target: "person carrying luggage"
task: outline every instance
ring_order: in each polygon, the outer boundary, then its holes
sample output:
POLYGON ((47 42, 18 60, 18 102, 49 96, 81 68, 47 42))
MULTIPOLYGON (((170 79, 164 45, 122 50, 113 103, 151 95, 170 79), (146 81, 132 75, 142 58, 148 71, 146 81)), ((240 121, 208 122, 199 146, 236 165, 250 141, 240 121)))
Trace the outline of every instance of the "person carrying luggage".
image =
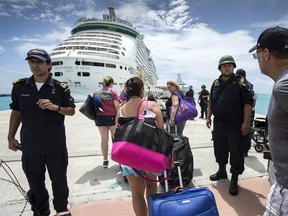
MULTIPOLYGON (((144 87, 144 83, 140 78, 136 77, 132 77, 126 81, 125 86, 125 90, 129 97, 129 101, 127 101, 124 105, 120 107, 119 111, 116 117, 116 125, 123 124, 136 115, 139 104, 141 104, 138 112, 143 114, 145 118, 154 118, 159 128, 164 129, 164 125, 161 111, 156 101, 149 101, 146 108, 146 103, 141 103, 141 102, 145 95, 144 87)), ((144 180, 143 178, 138 175, 136 171, 132 168, 127 166, 121 165, 122 171, 123 176, 126 176, 132 193, 132 203, 134 211, 136 216, 147 216, 148 209, 146 203, 149 196, 157 193, 157 183, 144 180), (146 197, 145 194, 145 189, 146 191, 146 197)), ((147 178, 152 180, 156 180, 157 176, 162 174, 150 173, 142 170, 138 170, 138 172, 147 178)))
POLYGON ((177 127, 177 132, 179 135, 183 135, 183 132, 185 127, 186 121, 180 122, 182 123, 175 124, 175 117, 177 113, 179 105, 180 100, 181 99, 177 96, 176 91, 183 97, 184 97, 184 94, 180 91, 180 87, 178 83, 172 80, 171 81, 167 81, 167 88, 170 93, 171 93, 171 97, 165 102, 167 112, 169 116, 169 125, 172 126, 176 125, 177 127), (171 113, 168 111, 171 106, 171 113))

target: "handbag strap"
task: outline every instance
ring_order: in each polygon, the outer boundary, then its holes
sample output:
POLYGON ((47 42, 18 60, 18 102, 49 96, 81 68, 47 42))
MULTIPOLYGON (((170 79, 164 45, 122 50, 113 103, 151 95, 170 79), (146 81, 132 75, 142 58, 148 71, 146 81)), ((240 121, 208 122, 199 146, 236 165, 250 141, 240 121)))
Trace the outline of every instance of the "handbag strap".
POLYGON ((137 170, 138 169, 132 168, 141 178, 142 178, 147 181, 152 182, 163 182, 167 180, 171 177, 172 171, 172 165, 173 163, 172 156, 173 158, 172 154, 172 152, 169 156, 169 170, 168 175, 164 178, 160 180, 158 180, 150 179, 146 177, 137 170))
POLYGON ((139 113, 142 103, 146 100, 142 99, 141 100, 138 105, 136 113, 136 116, 139 116, 139 113))
POLYGON ((149 103, 150 102, 144 99, 142 99, 139 104, 138 106, 136 115, 138 118, 143 120, 144 118, 145 117, 142 115, 144 113, 145 116, 146 113, 145 112, 147 112, 147 108, 149 103), (145 101, 146 102, 145 107, 143 113, 141 114, 139 114, 140 108, 141 108, 141 104, 145 101))
POLYGON ((181 101, 183 99, 182 95, 177 91, 179 90, 176 90, 175 93, 179 98, 181 101))

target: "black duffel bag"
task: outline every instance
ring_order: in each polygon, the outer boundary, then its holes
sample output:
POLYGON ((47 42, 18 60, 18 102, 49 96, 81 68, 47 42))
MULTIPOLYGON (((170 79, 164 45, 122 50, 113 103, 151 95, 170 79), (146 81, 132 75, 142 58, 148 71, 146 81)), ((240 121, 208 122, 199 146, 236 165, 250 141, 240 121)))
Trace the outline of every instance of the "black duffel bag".
MULTIPOLYGON (((183 186, 186 186, 191 183, 191 181, 193 178, 193 172, 194 166, 193 155, 190 146, 188 137, 181 135, 175 134, 171 134, 173 138, 173 154, 174 162, 179 162, 180 167, 182 176, 183 186)), ((168 184, 171 185, 179 185, 179 179, 178 174, 176 166, 172 171, 170 178, 168 178, 168 184)), ((162 176, 159 176, 159 180, 164 178, 163 174, 162 176)), ((161 182, 162 186, 165 182, 161 182)), ((169 172, 168 169, 167 172, 169 172)))

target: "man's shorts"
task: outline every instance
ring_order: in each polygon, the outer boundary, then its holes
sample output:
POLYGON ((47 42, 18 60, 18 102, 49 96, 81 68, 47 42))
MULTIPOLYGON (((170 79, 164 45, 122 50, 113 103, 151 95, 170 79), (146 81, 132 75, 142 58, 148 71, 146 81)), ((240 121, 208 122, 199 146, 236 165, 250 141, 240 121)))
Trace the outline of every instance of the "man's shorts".
POLYGON ((115 124, 115 118, 116 116, 100 115, 102 116, 96 116, 95 122, 96 126, 114 126, 115 124))
POLYGON ((266 210, 263 216, 271 216, 288 215, 288 189, 286 188, 285 188, 276 181, 271 187, 268 197, 266 206, 266 210))

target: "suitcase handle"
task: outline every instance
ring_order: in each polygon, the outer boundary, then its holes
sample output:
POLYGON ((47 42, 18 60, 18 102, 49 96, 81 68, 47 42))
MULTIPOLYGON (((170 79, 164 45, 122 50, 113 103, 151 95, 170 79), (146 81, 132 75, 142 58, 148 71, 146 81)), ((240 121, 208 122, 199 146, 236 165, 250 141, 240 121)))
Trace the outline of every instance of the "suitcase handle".
POLYGON ((179 181, 180 188, 183 188, 183 183, 181 170, 180 163, 177 161, 174 162, 175 167, 177 167, 177 168, 178 173, 179 181))
POLYGON ((168 124, 167 126, 167 130, 169 134, 177 134, 177 125, 171 126, 168 124))

